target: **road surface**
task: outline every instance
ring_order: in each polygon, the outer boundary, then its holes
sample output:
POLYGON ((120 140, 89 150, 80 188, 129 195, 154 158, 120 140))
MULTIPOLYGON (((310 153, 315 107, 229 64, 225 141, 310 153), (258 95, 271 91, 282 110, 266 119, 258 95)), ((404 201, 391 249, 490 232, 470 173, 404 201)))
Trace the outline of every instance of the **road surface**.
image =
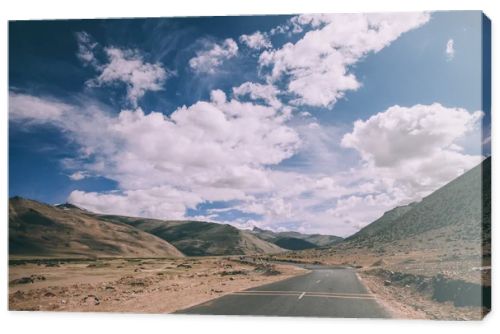
POLYGON ((345 267, 306 266, 311 272, 304 275, 234 293, 176 312, 183 314, 237 315, 288 316, 315 317, 377 318, 389 318, 389 313, 377 303, 376 299, 363 285, 359 280, 354 269, 345 267))

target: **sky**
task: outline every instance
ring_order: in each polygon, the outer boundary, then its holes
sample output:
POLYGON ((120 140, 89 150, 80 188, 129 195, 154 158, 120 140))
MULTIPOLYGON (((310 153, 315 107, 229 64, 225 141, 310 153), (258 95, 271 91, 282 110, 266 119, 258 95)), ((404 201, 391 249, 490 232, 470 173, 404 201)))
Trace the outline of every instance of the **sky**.
POLYGON ((95 212, 168 219, 188 219, 227 223, 242 228, 262 228, 348 236, 378 218, 387 210, 419 200, 481 162, 490 152, 490 115, 482 100, 482 13, 473 11, 348 14, 306 14, 302 15, 36 21, 9 22, 9 196, 21 196, 53 204, 67 201, 95 212))

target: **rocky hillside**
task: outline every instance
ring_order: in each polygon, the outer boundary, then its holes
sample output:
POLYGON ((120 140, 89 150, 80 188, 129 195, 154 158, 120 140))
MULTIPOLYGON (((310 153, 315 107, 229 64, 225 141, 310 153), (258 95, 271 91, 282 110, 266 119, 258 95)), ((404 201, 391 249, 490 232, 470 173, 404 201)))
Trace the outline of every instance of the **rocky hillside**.
POLYGON ((487 158, 482 163, 426 197, 417 203, 413 203, 407 206, 396 208, 386 213, 380 218, 357 233, 346 239, 346 243, 364 245, 378 243, 385 243, 417 236, 424 233, 427 235, 434 230, 439 230, 441 234, 447 234, 446 231, 450 231, 448 238, 482 242, 486 245, 490 245, 491 233, 491 158, 487 158))
POLYGON ((104 221, 75 206, 66 204, 57 207, 18 197, 12 197, 9 202, 9 256, 41 257, 179 257, 183 255, 180 251, 166 241, 127 224, 116 222, 104 221))
POLYGON ((262 239, 275 244, 283 248, 290 250, 301 250, 314 248, 331 246, 343 240, 341 237, 331 235, 311 234, 304 234, 292 231, 280 232, 275 232, 254 227, 252 233, 262 239))

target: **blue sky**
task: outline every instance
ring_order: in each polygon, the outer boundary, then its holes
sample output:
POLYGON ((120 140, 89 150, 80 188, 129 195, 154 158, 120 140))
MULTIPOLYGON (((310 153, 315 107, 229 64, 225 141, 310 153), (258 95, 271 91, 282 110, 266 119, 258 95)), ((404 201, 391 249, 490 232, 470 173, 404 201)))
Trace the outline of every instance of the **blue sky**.
POLYGON ((483 155, 489 155, 489 116, 481 112, 481 12, 437 12, 378 15, 317 15, 51 21, 21 21, 9 23, 9 193, 51 203, 70 201, 94 211, 170 219, 199 219, 230 223, 243 228, 259 227, 349 235, 394 206, 417 200, 479 163, 483 155))

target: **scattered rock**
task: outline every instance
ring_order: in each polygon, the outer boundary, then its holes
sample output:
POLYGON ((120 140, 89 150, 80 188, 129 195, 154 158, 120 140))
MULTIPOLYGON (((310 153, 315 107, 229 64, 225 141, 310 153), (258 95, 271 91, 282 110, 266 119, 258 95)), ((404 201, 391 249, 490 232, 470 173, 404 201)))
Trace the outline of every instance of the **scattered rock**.
POLYGON ((59 263, 48 263, 44 265, 46 266, 44 267, 60 267, 59 263))
POLYGON ((146 286, 146 284, 143 280, 137 279, 135 280, 131 280, 129 283, 129 285, 134 286, 146 286))
POLYGON ((387 263, 382 259, 380 259, 378 260, 371 265, 372 267, 381 266, 385 265, 387 263))
POLYGON ((16 298, 17 299, 24 299, 25 295, 26 294, 22 291, 18 290, 14 293, 13 293, 12 297, 16 298))
POLYGON ((192 266, 186 263, 182 263, 178 265, 177 264, 177 268, 184 268, 188 269, 193 267, 192 266))
POLYGON ((399 263, 403 264, 409 264, 418 262, 414 259, 410 258, 405 260, 399 263))
POLYGON ((392 282, 389 280, 384 280, 384 286, 388 286, 392 285, 392 282))
POLYGON ((87 296, 83 298, 82 303, 88 305, 99 305, 100 303, 100 301, 98 297, 94 295, 87 295, 87 296))
POLYGON ((46 277, 42 275, 32 275, 28 277, 24 277, 17 279, 15 279, 9 282, 11 284, 26 284, 33 283, 36 281, 42 281, 46 280, 46 277))
POLYGON ((238 275, 247 275, 247 272, 243 270, 233 270, 231 271, 224 271, 219 274, 222 276, 229 276, 238 275))
POLYGON ((33 283, 33 279, 32 281, 31 277, 23 277, 21 278, 12 280, 11 282, 10 280, 10 284, 24 284, 33 283))
POLYGON ((57 296, 53 293, 49 291, 50 292, 47 292, 43 295, 46 297, 53 297, 57 296))
POLYGON ((259 265, 255 267, 254 271, 262 273, 265 276, 269 276, 280 275, 281 273, 280 271, 276 270, 274 266, 272 265, 259 265))

